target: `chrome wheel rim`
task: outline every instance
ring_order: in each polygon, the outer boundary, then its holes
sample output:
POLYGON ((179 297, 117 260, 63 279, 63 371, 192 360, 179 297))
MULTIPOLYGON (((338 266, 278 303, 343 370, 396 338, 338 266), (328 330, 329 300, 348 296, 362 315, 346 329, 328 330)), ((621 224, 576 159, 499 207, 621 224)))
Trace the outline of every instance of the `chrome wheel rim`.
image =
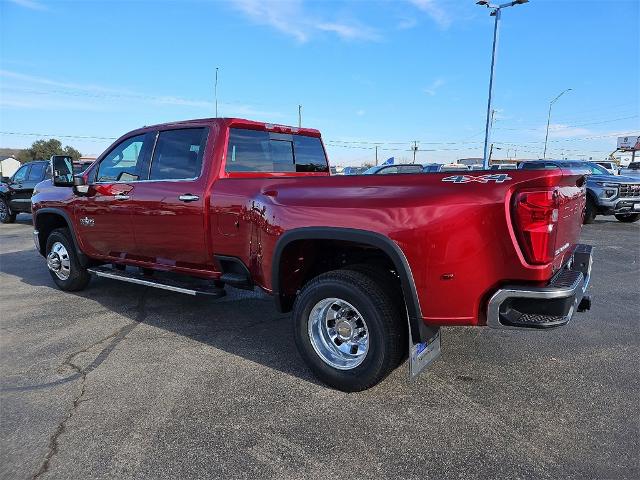
POLYGON ((344 300, 337 298, 327 298, 318 302, 311 310, 308 320, 308 333, 312 346, 319 357, 327 364, 334 368, 342 370, 349 370, 357 367, 365 360, 369 347, 369 332, 364 318, 354 306, 344 300))
POLYGON ((69 278, 71 271, 70 258, 66 248, 61 242, 55 242, 47 256, 47 266, 60 280, 66 280, 69 278))

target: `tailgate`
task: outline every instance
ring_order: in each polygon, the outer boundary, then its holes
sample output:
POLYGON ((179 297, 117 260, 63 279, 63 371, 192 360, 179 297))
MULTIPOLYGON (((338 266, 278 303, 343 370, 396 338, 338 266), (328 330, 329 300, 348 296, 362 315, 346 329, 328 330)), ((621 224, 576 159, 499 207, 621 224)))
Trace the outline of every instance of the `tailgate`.
POLYGON ((579 240, 584 214, 586 203, 586 179, 584 171, 563 169, 563 174, 558 187, 559 203, 558 212, 557 235, 555 245, 555 257, 554 264, 562 265, 570 256, 579 240))

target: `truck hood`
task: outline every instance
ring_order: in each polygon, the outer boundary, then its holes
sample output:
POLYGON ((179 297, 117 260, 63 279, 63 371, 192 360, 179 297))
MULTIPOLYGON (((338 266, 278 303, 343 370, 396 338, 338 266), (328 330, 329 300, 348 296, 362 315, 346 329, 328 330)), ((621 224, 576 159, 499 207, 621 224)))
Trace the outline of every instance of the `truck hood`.
POLYGON ((619 183, 640 183, 640 178, 638 177, 619 175, 590 175, 587 179, 588 183, 596 182, 619 183))

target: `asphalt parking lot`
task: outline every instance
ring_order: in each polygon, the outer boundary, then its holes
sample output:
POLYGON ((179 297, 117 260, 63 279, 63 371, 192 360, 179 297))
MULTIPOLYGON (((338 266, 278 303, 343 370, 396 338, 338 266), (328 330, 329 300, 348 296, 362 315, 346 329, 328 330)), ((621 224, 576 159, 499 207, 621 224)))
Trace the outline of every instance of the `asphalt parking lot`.
POLYGON ((76 295, 56 290, 43 261, 32 248, 30 217, 21 215, 15 225, 0 225, 0 346, 1 430, 0 477, 5 478, 362 478, 640 478, 640 397, 640 224, 624 224, 601 217, 583 229, 582 241, 596 246, 592 283, 593 309, 559 330, 527 333, 473 328, 443 329, 443 356, 415 382, 408 382, 406 364, 370 391, 350 395, 329 389, 315 381, 297 354, 290 333, 289 316, 276 313, 268 296, 235 292, 220 301, 212 301, 104 279, 94 279, 88 289, 76 295))

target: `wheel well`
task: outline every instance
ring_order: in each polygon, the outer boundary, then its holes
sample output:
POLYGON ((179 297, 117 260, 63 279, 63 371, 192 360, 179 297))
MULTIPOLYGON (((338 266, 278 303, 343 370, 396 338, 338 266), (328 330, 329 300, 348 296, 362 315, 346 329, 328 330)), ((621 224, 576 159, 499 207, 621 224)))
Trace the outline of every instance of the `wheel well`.
POLYGON ((38 236, 40 247, 40 252, 44 257, 46 254, 46 243, 48 237, 52 231, 58 228, 70 228, 66 220, 62 215, 55 213, 41 213, 36 216, 35 227, 38 232, 38 236))
POLYGON ((402 293, 402 286, 396 273, 394 263, 386 253, 377 247, 353 241, 326 239, 302 239, 289 242, 281 253, 278 266, 279 276, 277 290, 280 297, 280 307, 283 312, 291 311, 296 296, 300 289, 309 281, 319 275, 328 271, 346 268, 350 266, 363 265, 373 268, 388 276, 392 288, 397 289, 398 293, 402 293))

